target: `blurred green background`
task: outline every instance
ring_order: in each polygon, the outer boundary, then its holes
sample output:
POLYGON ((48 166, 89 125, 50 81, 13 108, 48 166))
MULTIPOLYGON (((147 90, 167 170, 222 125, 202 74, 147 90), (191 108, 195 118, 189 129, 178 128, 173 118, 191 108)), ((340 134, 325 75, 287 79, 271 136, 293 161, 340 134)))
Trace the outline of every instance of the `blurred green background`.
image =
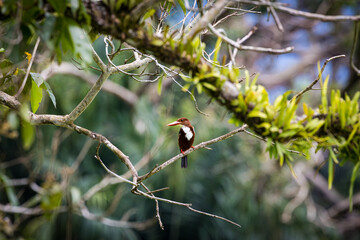
MULTIPOLYGON (((360 205, 356 205, 352 214, 347 214, 347 209, 330 214, 337 201, 347 199, 351 168, 346 166, 335 168, 334 190, 323 189, 327 174, 327 167, 322 165, 328 153, 313 153, 310 162, 301 156, 295 156, 294 168, 297 175, 296 180, 287 167, 280 167, 277 159, 270 159, 265 151, 266 143, 245 133, 240 133, 227 140, 211 145, 211 150, 201 149, 189 155, 189 167, 181 170, 179 161, 146 180, 145 184, 152 190, 169 187, 169 189, 154 194, 160 197, 191 204, 193 208, 227 218, 241 225, 241 229, 224 221, 193 212, 183 207, 160 202, 160 215, 165 228, 161 230, 155 218, 155 201, 130 193, 131 186, 125 183, 109 184, 86 200, 86 205, 91 213, 96 215, 95 219, 87 219, 72 203, 77 204, 92 188, 108 177, 106 172, 95 158, 96 143, 85 136, 54 126, 36 126, 35 141, 30 149, 24 149, 19 128, 20 122, 1 105, 1 121, 14 124, 15 137, 0 136, 0 205, 9 204, 31 208, 37 206, 50 212, 41 215, 11 214, 0 210, 0 239, 202 239, 360 239, 359 227, 347 228, 345 223, 353 221, 353 216, 358 217, 360 205), (102 222, 103 218, 139 223, 134 227, 114 227, 108 222, 102 222)), ((111 80, 137 94, 136 102, 132 105, 105 91, 100 92, 91 105, 75 123, 105 136, 128 156, 134 164, 140 162, 145 163, 138 174, 145 174, 157 164, 161 164, 178 153, 177 138, 179 127, 169 127, 165 125, 180 117, 187 117, 195 128, 196 135, 195 144, 215 138, 232 130, 235 126, 228 124, 229 117, 225 109, 214 103, 207 96, 194 93, 201 111, 208 113, 209 118, 198 113, 190 96, 170 80, 163 80, 162 95, 158 95, 158 83, 139 83, 123 75, 114 75, 111 80)), ((57 74, 48 79, 57 101, 56 109, 48 97, 44 98, 37 113, 68 114, 80 101, 91 87, 82 79, 69 74, 57 74)), ((343 61, 343 67, 329 65, 333 87, 354 90, 353 74, 343 61), (345 79, 337 82, 336 74, 345 79)), ((240 62, 250 60, 249 67, 255 71, 266 72, 266 61, 276 64, 283 63, 282 68, 286 68, 290 57, 280 60, 281 56, 267 58, 263 55, 241 55, 240 62)), ((310 75, 304 75, 293 82, 285 81, 270 87, 271 98, 289 89, 300 90, 314 79, 310 75)), ((102 146, 100 150, 100 157, 111 170, 120 175, 126 172, 126 168, 114 154, 102 146)), ((29 37, 8 57, 20 67, 26 64, 24 52, 31 50, 35 40, 29 37)), ((43 48, 33 70, 42 72, 51 55, 43 48)), ((348 51, 352 37, 350 32, 345 39, 335 39, 337 46, 333 53, 348 51)), ((104 58, 104 45, 102 37, 94 43, 95 50, 104 58)), ((303 100, 316 106, 320 93, 314 92, 303 100)), ((299 1, 291 1, 303 10, 312 10, 308 0, 309 7, 299 1)), ((345 8, 359 14, 356 2, 354 7, 350 2, 345 8)), ((307 71, 316 73, 316 61, 323 59, 322 54, 307 71)), ((96 71, 85 69, 86 76, 99 75, 96 71)), ((63 60, 75 65, 71 55, 66 55, 63 60)), ((210 49, 214 44, 214 38, 205 38, 210 49)), ((255 20, 265 24, 265 13, 255 20)), ((360 183, 359 178, 355 184, 355 194, 359 192, 360 183)), ((333 30, 326 35, 331 37, 339 26, 335 24, 333 30)), ((131 56, 125 54, 116 60, 120 62, 131 56)), ((296 44, 304 44, 301 38, 296 44)), ((263 78, 263 83, 272 85, 263 78)), ((222 49, 222 54, 226 54, 226 49, 222 49)))

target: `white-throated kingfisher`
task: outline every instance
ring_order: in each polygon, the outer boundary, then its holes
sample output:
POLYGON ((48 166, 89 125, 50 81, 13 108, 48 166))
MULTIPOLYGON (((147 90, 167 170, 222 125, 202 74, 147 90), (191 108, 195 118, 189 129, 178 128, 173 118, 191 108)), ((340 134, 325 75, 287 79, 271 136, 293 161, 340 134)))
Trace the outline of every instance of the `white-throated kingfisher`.
MULTIPOLYGON (((180 150, 180 152, 184 154, 185 151, 191 148, 194 141, 195 135, 194 129, 190 122, 187 118, 180 118, 174 122, 168 124, 167 126, 183 125, 181 126, 178 137, 178 142, 180 150)), ((187 162, 187 156, 183 156, 181 159, 181 168, 187 168, 188 163, 187 162)))

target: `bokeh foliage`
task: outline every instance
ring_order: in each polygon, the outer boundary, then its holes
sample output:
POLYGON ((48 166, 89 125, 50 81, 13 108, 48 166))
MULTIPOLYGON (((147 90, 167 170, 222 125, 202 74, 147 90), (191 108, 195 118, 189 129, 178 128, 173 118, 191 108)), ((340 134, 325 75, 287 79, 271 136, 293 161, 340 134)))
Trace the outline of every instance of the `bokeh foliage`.
MULTIPOLYGON (((160 210, 166 230, 161 232, 156 222, 145 230, 108 227, 100 222, 84 219, 72 205, 94 185, 102 180, 106 173, 94 158, 95 144, 90 145, 80 167, 73 173, 68 173, 87 143, 86 137, 51 126, 34 127, 27 123, 26 110, 43 113, 68 114, 86 93, 89 87, 74 76, 56 75, 44 83, 37 74, 53 59, 59 62, 75 59, 83 63, 81 67, 92 65, 91 49, 87 42, 98 38, 96 30, 102 25, 91 29, 91 19, 81 1, 2 1, 1 15, 8 35, 21 33, 23 37, 17 47, 8 52, 12 45, 2 41, 0 46, 4 51, 0 66, 2 71, 0 90, 10 94, 15 94, 29 64, 24 55, 34 44, 37 36, 41 36, 43 58, 37 62, 21 97, 24 108, 19 114, 1 105, 1 161, 5 163, 16 158, 25 158, 18 165, 0 168, 1 188, 0 203, 10 203, 14 206, 38 206, 49 213, 24 220, 22 214, 14 214, 9 221, 15 223, 6 230, 7 223, 1 223, 1 238, 22 236, 31 239, 64 239, 70 235, 79 239, 119 238, 132 239, 215 239, 260 238, 286 239, 296 236, 300 239, 311 238, 337 239, 339 235, 334 229, 316 226, 308 220, 306 204, 302 204, 293 212, 293 222, 285 223, 280 219, 285 206, 294 196, 285 191, 292 185, 293 164, 299 159, 306 159, 288 151, 295 150, 305 154, 310 159, 313 142, 317 142, 317 149, 328 150, 327 170, 322 174, 327 175, 329 189, 335 180, 334 168, 352 161, 351 181, 341 188, 349 188, 352 197, 360 162, 360 119, 358 102, 359 92, 351 97, 341 95, 339 90, 328 90, 328 78, 320 80, 322 87, 321 104, 318 108, 306 103, 302 104, 304 117, 298 121, 296 114, 300 105, 298 99, 291 100, 293 92, 286 92, 271 103, 266 89, 256 83, 256 79, 262 76, 250 77, 248 71, 219 67, 219 52, 215 50, 213 66, 200 61, 205 46, 198 37, 186 43, 183 38, 175 40, 165 27, 162 39, 155 35, 152 28, 145 20, 154 16, 154 9, 146 10, 147 15, 129 16, 129 12, 142 1, 109 1, 106 6, 120 17, 119 29, 104 29, 106 33, 120 29, 121 39, 160 58, 163 62, 172 63, 188 70, 191 78, 183 78, 184 88, 193 92, 202 110, 210 114, 210 119, 198 114, 188 94, 175 86, 162 90, 158 101, 153 101, 149 95, 140 95, 136 105, 131 107, 108 93, 101 92, 76 123, 106 136, 136 163, 159 142, 149 164, 139 172, 146 173, 155 165, 163 162, 178 152, 176 144, 177 130, 165 128, 166 124, 179 116, 185 116, 191 119, 197 134, 196 142, 205 141, 225 133, 234 126, 246 122, 257 135, 268 139, 266 143, 244 134, 214 145, 212 150, 201 150, 191 154, 189 168, 185 171, 174 165, 155 175, 147 183, 151 190, 168 186, 170 190, 160 192, 158 196, 192 203, 194 207, 235 220, 244 227, 239 229, 224 222, 194 213, 177 206, 161 203, 160 210), (45 191, 37 194, 29 186, 21 188, 10 184, 10 179, 26 178, 40 185, 45 191), (221 90, 226 80, 234 83, 240 93, 236 99, 227 99, 222 96, 221 90), (18 3, 22 8, 22 18, 8 17, 16 14, 18 3), (53 211, 61 205, 66 211, 53 211), (291 169, 280 168, 285 162, 291 169), (218 102, 209 104, 209 97, 218 102), (49 98, 43 93, 43 89, 48 93, 49 98), (268 159, 268 155, 278 160, 268 159)), ((95 194, 87 203, 91 212, 100 215, 107 214, 116 220, 126 215, 129 221, 144 221, 154 216, 154 202, 131 194, 130 186, 114 184, 95 194), (112 200, 119 198, 116 206, 112 208, 112 200)), ((106 165, 116 172, 126 172, 125 166, 108 151, 103 148, 100 153, 106 165)), ((135 92, 143 91, 143 83, 138 83, 127 77, 113 80, 135 92)), ((100 44, 96 47, 96 52, 103 52, 104 46, 100 44)), ((170 11, 173 3, 169 1, 166 7, 170 11)), ((6 214, 1 212, 0 218, 6 219, 6 214)), ((220 49, 219 39, 214 48, 220 49)))

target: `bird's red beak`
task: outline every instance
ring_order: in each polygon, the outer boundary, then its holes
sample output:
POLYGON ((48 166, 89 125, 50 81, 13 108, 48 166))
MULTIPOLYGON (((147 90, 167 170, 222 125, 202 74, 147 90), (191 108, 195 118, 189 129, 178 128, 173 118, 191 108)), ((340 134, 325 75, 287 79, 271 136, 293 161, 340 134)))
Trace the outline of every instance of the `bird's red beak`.
POLYGON ((166 126, 173 126, 181 124, 180 122, 176 121, 171 123, 170 123, 166 126))

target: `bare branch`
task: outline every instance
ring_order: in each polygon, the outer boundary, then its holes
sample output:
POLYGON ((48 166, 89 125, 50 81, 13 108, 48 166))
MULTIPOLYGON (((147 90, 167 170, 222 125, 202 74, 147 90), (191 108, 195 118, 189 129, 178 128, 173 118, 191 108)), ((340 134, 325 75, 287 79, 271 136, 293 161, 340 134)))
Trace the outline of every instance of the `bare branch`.
POLYGON ((247 127, 246 123, 243 126, 232 131, 219 137, 213 139, 205 142, 203 142, 184 152, 184 154, 179 154, 168 160, 159 166, 155 168, 146 174, 138 178, 138 182, 141 182, 158 172, 182 157, 191 153, 192 152, 197 150, 201 148, 205 148, 207 146, 217 142, 222 141, 226 139, 231 137, 240 132, 243 132, 247 127))
POLYGON ((99 148, 100 150, 101 143, 99 143, 96 149, 96 153, 95 157, 100 163, 107 172, 111 175, 122 180, 124 182, 126 182, 135 186, 137 185, 135 183, 130 181, 115 173, 108 168, 107 167, 103 162, 100 157, 99 154, 99 148))
POLYGON ((282 54, 292 52, 294 49, 294 47, 289 47, 282 49, 277 49, 260 47, 248 46, 239 44, 233 40, 222 34, 217 30, 210 24, 208 24, 208 27, 210 31, 227 43, 236 48, 240 50, 249 51, 260 52, 274 54, 282 54))
MULTIPOLYGON (((54 75, 59 74, 67 74, 75 76, 89 84, 93 86, 96 82, 97 78, 95 75, 82 71, 78 69, 72 64, 67 62, 63 62, 63 63, 59 65, 55 64, 52 64, 47 68, 40 73, 46 81, 48 79, 54 75)), ((104 83, 101 89, 112 94, 132 106, 137 102, 138 98, 136 94, 124 87, 108 79, 104 83)), ((121 65, 124 66, 126 65, 121 65)))
POLYGON ((143 230, 150 226, 154 224, 154 219, 150 219, 143 222, 132 222, 119 220, 115 220, 101 216, 98 216, 90 212, 87 207, 83 204, 79 204, 80 206, 80 213, 77 212, 78 214, 87 219, 92 220, 98 221, 104 224, 105 225, 115 227, 130 228, 134 228, 139 230, 143 230))
POLYGON ((184 206, 187 207, 192 205, 188 203, 184 203, 167 199, 154 196, 155 195, 148 194, 136 188, 133 192, 134 194, 141 195, 153 200, 156 200, 172 204, 182 206, 184 206))
POLYGON ((0 102, 1 104, 6 106, 12 109, 19 110, 20 110, 21 105, 20 103, 15 97, 8 94, 4 92, 0 91, 0 102))
MULTIPOLYGON (((74 122, 91 103, 94 99, 101 89, 104 83, 115 70, 112 69, 107 66, 105 67, 102 62, 98 55, 93 50, 93 54, 94 58, 101 68, 102 69, 102 73, 96 82, 92 87, 87 94, 82 100, 73 110, 70 114, 66 116, 66 122, 70 123, 74 122)), ((116 69, 121 71, 128 70, 140 67, 141 65, 150 60, 145 59, 142 61, 136 61, 132 63, 126 64, 120 67, 116 67, 116 69)), ((115 66, 109 58, 107 47, 106 46, 107 57, 109 61, 109 63, 113 64, 115 66)), ((106 39, 104 43, 108 44, 106 39)))
MULTIPOLYGON (((164 230, 164 228, 163 224, 161 220, 159 209, 159 203, 157 199, 155 199, 156 207, 156 218, 158 219, 159 225, 162 230, 164 230)), ((147 194, 149 194, 153 196, 154 196, 153 192, 148 189, 144 183, 140 183, 142 187, 147 190, 147 194)))
POLYGON ((259 6, 268 6, 278 10, 289 14, 295 16, 300 16, 305 17, 310 19, 314 19, 322 21, 359 21, 360 19, 360 15, 349 16, 343 15, 334 15, 332 16, 319 14, 315 13, 311 13, 293 9, 288 7, 283 6, 283 4, 275 2, 267 2, 269 1, 263 2, 247 0, 231 0, 235 2, 236 2, 249 4, 259 6))
POLYGON ((240 226, 239 224, 220 216, 208 213, 198 210, 195 209, 189 206, 187 206, 188 209, 194 212, 209 216, 215 218, 220 219, 224 221, 228 222, 236 226, 241 228, 241 224, 240 226))
MULTIPOLYGON (((39 207, 29 208, 20 206, 6 205, 0 204, 0 211, 3 212, 20 214, 27 215, 39 215, 44 213, 43 209, 39 207)), ((63 211, 66 209, 61 207, 60 208, 53 210, 59 212, 59 211, 63 211)))
MULTIPOLYGON (((268 8, 274 19, 276 25, 280 32, 284 32, 284 28, 275 10, 273 6, 269 6, 268 8)), ((269 2, 269 0, 261 0, 261 2, 269 2)))
POLYGON ((186 41, 191 41, 195 36, 198 33, 202 30, 207 27, 207 26, 223 9, 229 2, 228 0, 217 0, 210 10, 203 15, 192 29, 187 33, 185 37, 186 41))
POLYGON ((107 71, 106 72, 102 72, 102 73, 96 82, 92 87, 87 94, 78 105, 74 108, 70 114, 66 115, 66 122, 71 123, 75 121, 86 109, 91 103, 99 92, 104 82, 107 80, 111 73, 107 71))
POLYGON ((102 72, 105 72, 107 70, 107 66, 106 65, 101 59, 98 55, 94 48, 92 46, 92 55, 95 62, 100 68, 102 72))

